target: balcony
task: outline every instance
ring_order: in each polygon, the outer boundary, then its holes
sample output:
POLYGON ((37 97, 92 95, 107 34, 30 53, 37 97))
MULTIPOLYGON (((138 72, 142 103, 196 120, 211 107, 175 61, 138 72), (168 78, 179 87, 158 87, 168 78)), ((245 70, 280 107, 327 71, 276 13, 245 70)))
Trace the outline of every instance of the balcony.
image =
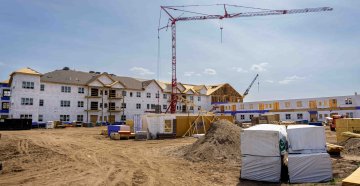
POLYGON ((94 99, 101 98, 101 96, 99 95, 89 95, 87 96, 84 97, 89 99, 92 98, 94 99))
POLYGON ((87 110, 84 111, 88 112, 98 112, 102 110, 99 109, 91 109, 87 110))
POLYGON ((123 99, 123 96, 120 94, 109 94, 108 100, 109 98, 110 100, 113 99, 123 99))
POLYGON ((110 107, 108 110, 108 112, 121 112, 125 109, 118 107, 110 107))

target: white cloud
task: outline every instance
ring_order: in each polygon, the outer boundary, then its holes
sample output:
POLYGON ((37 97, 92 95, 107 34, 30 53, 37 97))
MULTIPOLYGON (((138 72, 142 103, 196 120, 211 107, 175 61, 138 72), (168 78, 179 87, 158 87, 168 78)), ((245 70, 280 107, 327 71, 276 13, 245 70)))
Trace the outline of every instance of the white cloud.
POLYGON ((295 75, 294 76, 286 77, 285 78, 285 79, 278 82, 280 84, 288 84, 296 80, 299 80, 306 79, 306 77, 302 77, 295 75))
POLYGON ((131 71, 138 75, 144 76, 149 75, 151 75, 156 74, 148 69, 141 67, 133 67, 129 70, 131 71))
POLYGON ((254 71, 260 72, 268 70, 264 67, 268 66, 268 63, 261 63, 259 64, 253 64, 250 69, 254 71))
POLYGON ((199 73, 194 74, 197 76, 201 76, 201 74, 199 73))
POLYGON ((265 82, 270 83, 274 83, 274 81, 272 80, 265 80, 265 82))
POLYGON ((216 70, 210 68, 206 68, 203 73, 209 75, 216 75, 217 71, 216 73, 216 70))
POLYGON ((195 72, 184 72, 184 76, 188 76, 189 77, 193 76, 195 72))
POLYGON ((246 73, 249 71, 242 69, 244 68, 238 67, 233 67, 232 70, 233 70, 240 73, 246 73))

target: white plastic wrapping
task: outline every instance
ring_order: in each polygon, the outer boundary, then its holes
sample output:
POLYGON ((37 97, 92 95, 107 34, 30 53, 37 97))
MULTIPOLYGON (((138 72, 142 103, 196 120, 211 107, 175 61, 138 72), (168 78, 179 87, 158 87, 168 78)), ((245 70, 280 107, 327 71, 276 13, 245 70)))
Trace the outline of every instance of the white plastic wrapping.
POLYGON ((302 125, 291 125, 287 127, 288 143, 288 148, 289 153, 321 153, 326 152, 326 140, 325 131, 324 127, 320 126, 302 125))
POLYGON ((246 156, 242 156, 241 177, 243 179, 259 181, 274 182, 280 182, 281 176, 281 157, 266 157, 256 156, 244 155, 246 156))
POLYGON ((174 115, 146 115, 142 117, 142 124, 144 129, 147 129, 150 138, 155 139, 158 133, 165 133, 164 127, 165 125, 165 120, 171 120, 176 119, 176 116, 174 115))
POLYGON ((331 160, 329 154, 325 153, 318 153, 314 154, 288 154, 288 165, 289 177, 290 183, 307 183, 324 182, 332 180, 332 169, 331 160))
POLYGON ((243 155, 266 156, 279 156, 282 154, 286 153, 286 130, 285 126, 268 124, 260 124, 262 125, 257 125, 244 130, 241 134, 241 152, 243 155))

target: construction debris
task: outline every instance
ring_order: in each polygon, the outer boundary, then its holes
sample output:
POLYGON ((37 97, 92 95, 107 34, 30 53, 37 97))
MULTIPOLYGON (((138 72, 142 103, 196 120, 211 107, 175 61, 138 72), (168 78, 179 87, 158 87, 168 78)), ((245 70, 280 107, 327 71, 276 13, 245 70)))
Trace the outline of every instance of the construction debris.
POLYGON ((360 138, 351 138, 346 141, 339 144, 343 146, 344 146, 344 150, 342 152, 343 154, 350 155, 360 156, 360 138))
POLYGON ((200 138, 193 144, 182 149, 182 153, 186 159, 193 161, 205 161, 209 162, 214 161, 221 161, 240 162, 240 134, 241 128, 230 122, 226 120, 219 120, 211 125, 205 136, 200 138))

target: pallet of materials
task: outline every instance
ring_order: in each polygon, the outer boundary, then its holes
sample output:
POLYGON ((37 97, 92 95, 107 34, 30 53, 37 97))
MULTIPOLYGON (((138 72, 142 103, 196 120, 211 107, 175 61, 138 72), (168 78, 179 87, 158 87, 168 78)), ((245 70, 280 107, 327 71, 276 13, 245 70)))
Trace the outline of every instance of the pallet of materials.
POLYGON ((138 141, 143 141, 147 140, 148 136, 148 133, 145 131, 137 131, 135 134, 135 140, 138 141))
POLYGON ((176 133, 158 133, 157 135, 157 139, 175 139, 176 137, 176 133))
POLYGON ((329 154, 325 153, 314 153, 310 154, 288 154, 288 163, 289 179, 290 183, 305 183, 326 182, 332 180, 332 165, 331 160, 329 154))
POLYGON ((345 141, 351 137, 341 135, 344 132, 350 132, 358 134, 360 134, 360 118, 346 118, 344 119, 337 119, 336 122, 336 132, 337 142, 339 143, 345 141))
POLYGON ((289 153, 301 154, 302 153, 325 153, 327 149, 326 144, 325 130, 324 127, 320 126, 302 125, 291 125, 287 127, 288 143, 288 149, 289 153))

